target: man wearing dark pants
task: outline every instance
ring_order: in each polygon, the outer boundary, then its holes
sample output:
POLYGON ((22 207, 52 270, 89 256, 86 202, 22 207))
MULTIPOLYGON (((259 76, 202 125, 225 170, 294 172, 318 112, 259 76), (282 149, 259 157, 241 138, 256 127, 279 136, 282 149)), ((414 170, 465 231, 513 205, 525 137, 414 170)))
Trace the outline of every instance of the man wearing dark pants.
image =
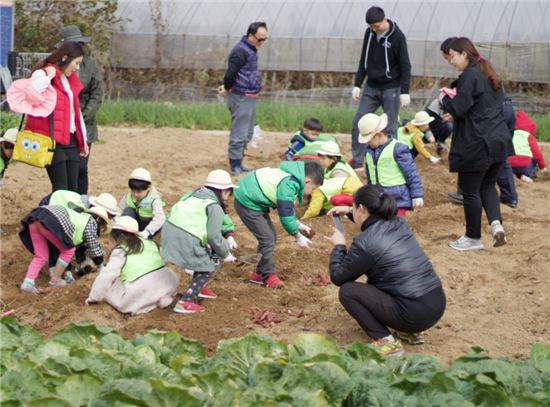
POLYGON ((259 72, 257 51, 268 38, 267 33, 267 27, 265 22, 255 22, 249 25, 246 35, 234 46, 229 56, 228 67, 224 77, 224 84, 219 87, 218 92, 222 97, 228 93, 227 103, 231 116, 232 126, 229 138, 228 154, 232 175, 237 176, 247 171, 242 162, 247 145, 252 137, 255 124, 256 99, 261 89, 261 77, 259 72))
POLYGON ((372 6, 366 13, 366 21, 369 26, 365 33, 360 61, 355 78, 355 85, 352 91, 353 100, 360 101, 359 107, 353 121, 352 130, 352 167, 362 169, 366 145, 358 142, 358 122, 366 113, 373 113, 381 106, 388 117, 388 134, 395 139, 398 122, 399 109, 410 104, 409 90, 411 69, 405 36, 394 22, 386 18, 383 10, 379 7, 372 6), (367 75, 367 82, 361 97, 361 86, 364 80, 367 75))

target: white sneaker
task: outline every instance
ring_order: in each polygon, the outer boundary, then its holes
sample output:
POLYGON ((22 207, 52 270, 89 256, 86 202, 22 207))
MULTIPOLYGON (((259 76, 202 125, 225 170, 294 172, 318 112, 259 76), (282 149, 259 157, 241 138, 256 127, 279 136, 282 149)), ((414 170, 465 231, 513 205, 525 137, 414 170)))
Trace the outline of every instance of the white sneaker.
POLYGON ((189 269, 185 268, 184 271, 187 274, 191 276, 195 275, 194 274, 194 270, 189 269))
POLYGON ((500 222, 501 221, 496 220, 491 223, 491 232, 493 239, 493 247, 498 247, 503 245, 507 243, 506 239, 505 232, 500 222))
POLYGON ((528 176, 524 174, 522 176, 521 174, 520 180, 526 183, 530 183, 529 184, 534 182, 533 179, 528 176))
POLYGON ((483 250, 484 248, 483 244, 480 239, 473 239, 463 235, 458 239, 454 241, 449 243, 449 247, 459 251, 466 251, 483 250))

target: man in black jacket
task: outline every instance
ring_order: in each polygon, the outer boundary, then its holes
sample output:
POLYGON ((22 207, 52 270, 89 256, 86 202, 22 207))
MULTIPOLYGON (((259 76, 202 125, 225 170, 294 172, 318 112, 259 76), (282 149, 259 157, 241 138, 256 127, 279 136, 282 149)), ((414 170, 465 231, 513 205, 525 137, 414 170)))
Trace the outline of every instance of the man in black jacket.
POLYGON ((358 123, 362 116, 368 113, 374 113, 381 105, 389 120, 388 133, 395 139, 398 122, 399 108, 410 105, 409 87, 410 83, 411 69, 405 36, 394 22, 386 18, 383 9, 373 6, 366 12, 366 21, 369 26, 366 31, 352 95, 354 100, 360 100, 359 107, 353 121, 352 134, 352 167, 357 168, 362 168, 366 145, 358 142, 358 123), (361 98, 361 86, 364 80, 367 75, 367 83, 361 98))

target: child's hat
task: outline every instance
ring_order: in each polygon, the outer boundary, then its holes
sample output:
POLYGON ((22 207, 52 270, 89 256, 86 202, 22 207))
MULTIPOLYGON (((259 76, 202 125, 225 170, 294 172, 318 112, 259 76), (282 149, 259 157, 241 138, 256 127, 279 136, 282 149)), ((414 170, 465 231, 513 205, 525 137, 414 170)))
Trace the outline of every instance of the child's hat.
POLYGON ((101 218, 107 223, 109 223, 109 219, 107 211, 102 207, 98 206, 94 206, 84 210, 86 212, 90 214, 95 215, 101 218))
POLYGON ((0 142, 8 142, 12 144, 16 144, 16 137, 18 132, 18 128, 9 128, 11 129, 7 129, 0 139, 0 142))
POLYGON ((101 193, 98 197, 92 196, 88 199, 91 205, 101 207, 105 209, 107 213, 111 215, 115 215, 115 216, 120 214, 118 208, 117 202, 115 197, 109 193, 101 193))
POLYGON ((217 169, 219 170, 214 170, 209 173, 204 184, 205 186, 209 186, 221 190, 236 188, 236 187, 232 182, 230 174, 226 170, 217 169))
POLYGON ((135 234, 139 234, 139 228, 137 220, 129 216, 118 216, 114 221, 110 229, 115 229, 124 231, 130 233, 135 234))
POLYGON ((129 179, 140 180, 145 181, 151 183, 152 181, 151 175, 149 171, 143 168, 135 168, 130 175, 129 179))
POLYGON ((317 155, 330 156, 340 157, 342 155, 340 151, 339 146, 336 142, 332 141, 327 141, 321 145, 321 148, 317 151, 317 155))
POLYGON ((388 121, 387 115, 385 113, 379 116, 375 114, 371 113, 367 113, 360 119, 358 123, 359 135, 358 139, 359 143, 367 143, 373 138, 374 134, 383 130, 387 127, 388 121))
POLYGON ((424 111, 420 111, 415 114, 415 116, 413 120, 411 120, 411 124, 415 125, 416 126, 426 125, 430 123, 435 119, 426 112, 424 111))

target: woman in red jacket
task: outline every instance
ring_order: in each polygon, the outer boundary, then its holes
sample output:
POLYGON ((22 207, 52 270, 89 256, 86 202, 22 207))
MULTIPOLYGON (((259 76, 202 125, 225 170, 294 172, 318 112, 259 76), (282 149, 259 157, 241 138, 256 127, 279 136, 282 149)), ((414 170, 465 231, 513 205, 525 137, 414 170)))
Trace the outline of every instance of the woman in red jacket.
POLYGON ((39 92, 43 92, 51 83, 57 94, 57 101, 53 113, 48 117, 40 117, 28 115, 25 129, 38 133, 53 136, 56 143, 54 155, 51 165, 46 168, 52 185, 52 192, 60 189, 76 191, 78 185, 79 157, 88 155, 88 148, 86 142, 86 132, 81 113, 78 95, 82 89, 82 84, 76 72, 82 61, 84 53, 82 46, 76 42, 67 42, 54 51, 38 65, 32 76, 34 88, 39 92))

